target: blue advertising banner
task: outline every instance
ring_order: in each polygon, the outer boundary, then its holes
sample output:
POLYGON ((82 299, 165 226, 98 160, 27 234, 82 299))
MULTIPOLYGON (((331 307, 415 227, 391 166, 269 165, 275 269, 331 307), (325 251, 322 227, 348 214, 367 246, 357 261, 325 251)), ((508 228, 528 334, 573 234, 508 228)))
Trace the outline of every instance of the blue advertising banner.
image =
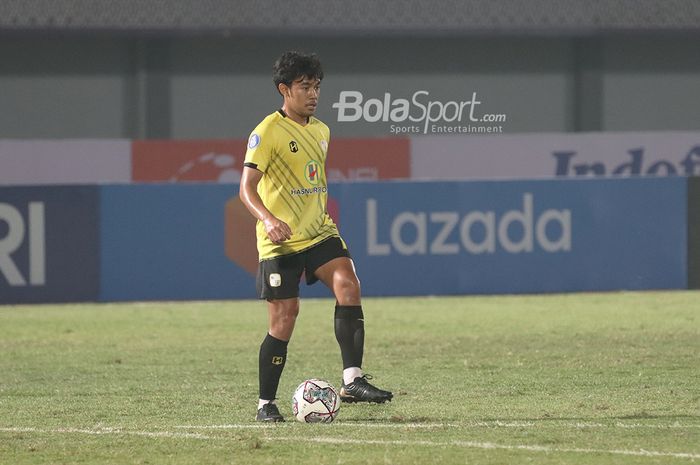
POLYGON ((330 193, 339 198, 341 233, 349 244, 363 287, 363 294, 375 296, 558 292, 629 289, 686 289, 686 181, 683 177, 634 179, 471 182, 432 182, 348 184, 337 186, 330 193))
MULTIPOLYGON (((682 289, 688 287, 688 180, 680 178, 591 179, 530 181, 350 183, 330 186, 329 208, 352 252, 365 296, 560 292, 629 289, 682 289)), ((257 266, 253 219, 238 198, 236 185, 206 184, 170 185, 0 187, 0 303, 44 302, 255 298, 255 274, 257 266)), ((302 283, 302 296, 331 296, 321 284, 308 287, 302 283)))
POLYGON ((102 285, 100 299, 104 301, 137 300, 169 300, 255 298, 255 283, 254 272, 257 260, 252 217, 237 204, 238 185, 188 184, 184 185, 136 185, 106 186, 102 188, 101 253, 102 285), (236 242, 239 234, 250 234, 245 241, 246 247, 236 242))
POLYGON ((0 303, 71 302, 97 300, 99 291, 99 239, 98 235, 99 201, 99 191, 97 186, 55 186, 51 187, 0 187, 0 303))
MULTIPOLYGON (((641 179, 595 179, 531 181, 347 183, 330 187, 329 209, 338 211, 339 228, 353 255, 366 296, 561 292, 628 289, 674 289, 687 287, 686 179, 682 178, 649 178, 641 179)), ((106 186, 102 188, 101 252, 102 300, 205 299, 255 298, 255 273, 257 261, 254 238, 254 221, 237 198, 237 186, 193 184, 177 185, 106 186)), ((302 297, 331 296, 321 284, 309 287, 301 283, 302 297)))

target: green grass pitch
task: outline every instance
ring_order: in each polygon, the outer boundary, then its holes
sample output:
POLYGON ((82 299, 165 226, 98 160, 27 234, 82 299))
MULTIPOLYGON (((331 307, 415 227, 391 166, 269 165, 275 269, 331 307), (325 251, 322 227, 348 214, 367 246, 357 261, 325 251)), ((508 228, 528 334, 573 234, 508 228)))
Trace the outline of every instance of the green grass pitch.
POLYGON ((365 299, 366 333, 365 370, 375 376, 376 385, 394 390, 394 401, 384 405, 343 405, 335 423, 326 425, 307 425, 291 421, 291 394, 304 378, 321 377, 337 385, 340 380, 340 357, 333 333, 333 302, 327 299, 304 300, 279 391, 281 409, 290 422, 265 426, 253 422, 257 397, 257 352, 268 322, 264 304, 256 301, 0 306, 0 464, 372 464, 680 464, 700 462, 700 292, 663 292, 425 298, 365 299))

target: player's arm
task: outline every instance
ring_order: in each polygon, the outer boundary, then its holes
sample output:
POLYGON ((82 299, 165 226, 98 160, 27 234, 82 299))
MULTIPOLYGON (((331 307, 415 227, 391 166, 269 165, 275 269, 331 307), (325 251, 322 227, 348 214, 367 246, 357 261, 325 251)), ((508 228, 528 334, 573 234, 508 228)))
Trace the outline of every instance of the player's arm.
POLYGON ((239 194, 240 198, 243 203, 253 216, 262 222, 269 239, 274 243, 280 243, 291 238, 292 234, 291 228, 284 222, 275 217, 265 206, 257 191, 257 187, 263 175, 262 171, 246 166, 245 166, 241 177, 239 194))

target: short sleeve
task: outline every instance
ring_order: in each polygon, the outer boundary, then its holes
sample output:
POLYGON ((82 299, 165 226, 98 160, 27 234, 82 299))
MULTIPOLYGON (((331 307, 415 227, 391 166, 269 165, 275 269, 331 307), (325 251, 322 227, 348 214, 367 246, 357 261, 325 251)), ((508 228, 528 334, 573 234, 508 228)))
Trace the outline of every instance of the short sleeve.
POLYGON ((245 156, 244 165, 252 167, 262 172, 266 171, 272 157, 273 153, 272 135, 269 126, 260 125, 251 133, 248 139, 246 152, 245 156))

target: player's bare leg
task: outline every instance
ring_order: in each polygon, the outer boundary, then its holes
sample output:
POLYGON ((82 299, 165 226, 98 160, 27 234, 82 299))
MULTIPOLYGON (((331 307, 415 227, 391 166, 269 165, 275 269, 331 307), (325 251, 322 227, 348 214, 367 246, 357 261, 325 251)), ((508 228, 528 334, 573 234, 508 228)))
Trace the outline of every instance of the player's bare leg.
POLYGON ((346 257, 338 257, 328 262, 321 266, 315 271, 315 275, 329 288, 333 291, 339 305, 361 305, 361 296, 360 283, 355 271, 354 265, 351 259, 346 257))
POLYGON ((293 298, 276 300, 268 300, 269 334, 278 339, 286 341, 290 340, 294 329, 300 306, 298 297, 293 298))
POLYGON ((283 369, 286 362, 288 342, 291 338, 299 311, 299 299, 295 297, 290 299, 268 300, 269 331, 260 347, 259 360, 259 376, 260 394, 257 417, 257 421, 276 422, 284 421, 274 401, 283 369))
POLYGON ((332 290, 336 298, 335 321, 335 334, 340 347, 343 361, 343 382, 340 393, 341 400, 345 402, 357 402, 361 401, 382 403, 392 399, 393 393, 376 388, 368 382, 369 377, 363 373, 361 368, 364 348, 364 317, 361 304, 361 294, 360 283, 355 271, 354 265, 351 259, 346 257, 338 257, 328 262, 317 269, 315 275, 328 287, 332 290))

